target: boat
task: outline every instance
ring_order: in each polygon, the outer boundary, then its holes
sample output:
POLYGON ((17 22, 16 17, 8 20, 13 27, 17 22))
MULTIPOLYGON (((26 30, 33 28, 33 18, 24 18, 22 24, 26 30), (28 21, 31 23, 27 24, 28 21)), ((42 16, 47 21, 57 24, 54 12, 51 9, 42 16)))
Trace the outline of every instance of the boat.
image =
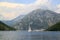
POLYGON ((29 27, 28 32, 31 32, 32 31, 29 23, 29 27))

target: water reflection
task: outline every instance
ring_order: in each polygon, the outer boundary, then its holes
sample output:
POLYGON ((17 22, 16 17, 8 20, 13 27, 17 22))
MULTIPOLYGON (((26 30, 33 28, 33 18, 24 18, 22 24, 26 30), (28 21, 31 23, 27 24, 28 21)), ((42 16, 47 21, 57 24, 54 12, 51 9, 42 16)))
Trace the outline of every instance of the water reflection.
POLYGON ((60 32, 31 32, 21 31, 23 32, 19 31, 1 31, 0 34, 0 40, 60 40, 60 32))

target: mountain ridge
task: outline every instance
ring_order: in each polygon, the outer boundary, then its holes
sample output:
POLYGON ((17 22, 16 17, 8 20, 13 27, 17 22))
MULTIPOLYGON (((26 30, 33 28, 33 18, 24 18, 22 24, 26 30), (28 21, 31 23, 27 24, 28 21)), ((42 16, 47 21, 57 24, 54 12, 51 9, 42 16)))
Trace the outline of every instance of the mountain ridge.
POLYGON ((17 17, 12 20, 5 21, 3 20, 4 23, 10 26, 13 26, 15 22, 19 21, 26 15, 21 15, 17 17))
POLYGON ((43 28, 43 29, 47 29, 49 25, 50 26, 51 26, 60 20, 60 14, 58 14, 55 12, 49 10, 45 10, 37 9, 38 10, 34 10, 28 14, 22 19, 21 20, 21 21, 17 22, 19 23, 16 23, 14 27, 16 27, 21 30, 28 30, 29 26, 29 24, 32 29, 33 30, 39 29, 39 30, 43 28))
POLYGON ((16 30, 16 29, 11 27, 7 25, 1 21, 0 22, 0 31, 7 31, 12 30, 16 30))

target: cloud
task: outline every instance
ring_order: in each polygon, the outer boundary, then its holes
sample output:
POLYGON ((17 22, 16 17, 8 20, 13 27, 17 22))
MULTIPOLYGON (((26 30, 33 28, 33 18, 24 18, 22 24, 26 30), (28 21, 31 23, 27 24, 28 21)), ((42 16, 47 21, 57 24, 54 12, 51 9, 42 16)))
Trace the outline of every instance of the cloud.
POLYGON ((44 7, 49 5, 50 2, 47 0, 36 0, 35 2, 28 5, 30 8, 36 9, 37 8, 41 8, 43 5, 44 7))
POLYGON ((11 20, 22 14, 26 14, 32 11, 33 10, 40 8, 44 8, 45 7, 49 8, 50 4, 49 0, 36 0, 36 1, 30 4, 20 4, 14 3, 4 2, 0 2, 0 15, 1 19, 0 20, 11 20))
POLYGON ((0 8, 0 14, 1 16, 0 17, 1 17, 1 20, 10 20, 15 18, 24 12, 23 9, 21 9, 21 8, 19 9, 19 8, 7 8, 7 7, 2 7, 0 8), (20 10, 21 9, 21 10, 20 10))
POLYGON ((60 5, 59 3, 56 7, 55 12, 60 13, 60 5))
POLYGON ((20 4, 12 3, 4 2, 0 2, 0 6, 2 6, 10 8, 16 8, 17 6, 22 7, 26 6, 24 5, 26 4, 20 4))
POLYGON ((2 17, 0 18, 6 20, 10 20, 14 18, 16 18, 14 17, 19 15, 12 12, 11 14, 9 13, 4 13, 4 11, 1 15, 2 17))
POLYGON ((21 14, 24 13, 24 8, 25 4, 18 4, 5 2, 0 2, 0 20, 10 20, 15 18, 21 14))

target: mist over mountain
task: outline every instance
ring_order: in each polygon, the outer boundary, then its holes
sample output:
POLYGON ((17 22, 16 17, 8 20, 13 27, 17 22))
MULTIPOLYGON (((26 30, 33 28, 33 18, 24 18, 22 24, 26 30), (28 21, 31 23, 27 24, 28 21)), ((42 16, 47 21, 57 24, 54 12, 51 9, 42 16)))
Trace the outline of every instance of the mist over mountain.
POLYGON ((8 25, 11 26, 13 26, 15 23, 20 21, 25 15, 21 15, 17 17, 12 20, 4 21, 3 22, 8 25))
POLYGON ((26 17, 22 17, 24 18, 19 21, 20 22, 15 22, 17 23, 13 26, 16 28, 22 30, 28 30, 29 29, 29 25, 33 31, 34 30, 46 29, 50 26, 51 26, 56 23, 60 21, 60 14, 57 13, 49 10, 37 9, 35 10, 34 10, 28 14, 24 16, 26 17))

